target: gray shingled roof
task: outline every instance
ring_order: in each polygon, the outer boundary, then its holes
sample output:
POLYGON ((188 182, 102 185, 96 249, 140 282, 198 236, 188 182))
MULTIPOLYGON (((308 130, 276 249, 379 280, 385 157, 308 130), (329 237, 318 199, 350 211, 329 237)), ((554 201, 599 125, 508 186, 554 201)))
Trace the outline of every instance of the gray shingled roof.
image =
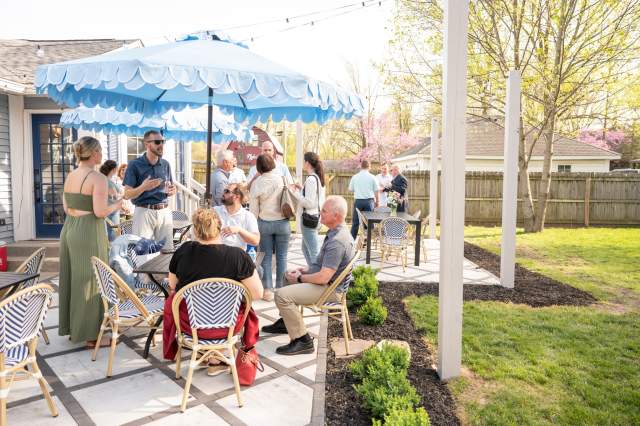
POLYGON ((129 40, 104 39, 82 40, 23 40, 5 39, 0 41, 0 78, 25 85, 30 88, 33 86, 35 69, 38 65, 54 63, 102 54, 116 49, 131 41, 129 40), (36 53, 39 45, 44 52, 44 57, 38 57, 36 53))
MULTIPOLYGON (((504 128, 491 119, 481 120, 475 119, 467 122, 466 155, 478 157, 502 157, 504 153, 504 128)), ((554 157, 605 157, 613 159, 620 158, 619 154, 576 140, 556 135, 554 143, 554 157)), ((396 158, 417 154, 430 155, 430 138, 426 138, 425 141, 414 147, 397 155, 396 158)), ((542 140, 535 144, 533 151, 533 156, 544 157, 544 144, 542 140)), ((527 137, 528 142, 532 141, 535 135, 532 131, 527 137)))

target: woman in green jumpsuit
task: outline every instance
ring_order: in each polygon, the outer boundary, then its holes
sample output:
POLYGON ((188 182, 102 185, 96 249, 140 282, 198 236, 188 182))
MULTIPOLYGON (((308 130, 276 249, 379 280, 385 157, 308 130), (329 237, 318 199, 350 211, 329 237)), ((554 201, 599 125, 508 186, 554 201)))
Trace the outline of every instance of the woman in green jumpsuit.
POLYGON ((103 307, 99 289, 91 264, 91 257, 95 256, 105 261, 108 261, 108 242, 104 218, 112 212, 121 208, 121 199, 109 206, 107 202, 107 178, 94 170, 102 161, 102 150, 98 140, 90 136, 86 136, 77 141, 74 146, 78 167, 68 175, 65 181, 63 202, 66 216, 60 239, 59 322, 59 336, 69 335, 72 342, 86 341, 88 347, 94 347, 103 316, 103 307))

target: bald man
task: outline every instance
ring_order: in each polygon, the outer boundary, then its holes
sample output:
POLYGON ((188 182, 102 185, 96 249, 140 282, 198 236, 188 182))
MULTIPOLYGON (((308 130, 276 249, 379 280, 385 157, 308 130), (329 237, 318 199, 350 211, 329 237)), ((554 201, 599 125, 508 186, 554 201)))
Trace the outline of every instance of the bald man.
MULTIPOLYGON (((277 175, 284 176, 288 184, 289 183, 293 183, 293 179, 287 166, 281 162, 277 160, 277 154, 275 147, 271 141, 264 141, 261 146, 262 153, 270 156, 275 160, 276 166, 272 173, 277 175)), ((249 189, 256 178, 258 176, 256 167, 255 165, 250 168, 247 178, 249 189)))

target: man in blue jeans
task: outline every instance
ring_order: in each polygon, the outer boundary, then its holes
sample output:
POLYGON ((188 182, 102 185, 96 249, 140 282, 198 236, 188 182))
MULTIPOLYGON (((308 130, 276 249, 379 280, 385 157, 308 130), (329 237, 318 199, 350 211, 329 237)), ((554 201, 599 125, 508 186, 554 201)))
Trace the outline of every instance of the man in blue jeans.
POLYGON ((379 190, 377 178, 369 172, 370 164, 368 160, 361 161, 361 170, 351 178, 348 189, 354 193, 354 206, 352 218, 351 235, 355 239, 358 232, 359 222, 359 218, 355 209, 362 211, 372 211, 379 203, 379 190))

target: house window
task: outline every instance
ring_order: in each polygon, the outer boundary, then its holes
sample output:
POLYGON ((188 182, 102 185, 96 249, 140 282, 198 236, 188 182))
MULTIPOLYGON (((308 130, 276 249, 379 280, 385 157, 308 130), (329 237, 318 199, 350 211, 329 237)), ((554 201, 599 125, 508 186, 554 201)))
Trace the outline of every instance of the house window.
POLYGON ((144 148, 143 138, 137 137, 127 137, 127 162, 130 162, 141 155, 145 152, 145 146, 144 148))
POLYGON ((571 171, 571 165, 558 165, 557 168, 559 173, 570 173, 571 171))

